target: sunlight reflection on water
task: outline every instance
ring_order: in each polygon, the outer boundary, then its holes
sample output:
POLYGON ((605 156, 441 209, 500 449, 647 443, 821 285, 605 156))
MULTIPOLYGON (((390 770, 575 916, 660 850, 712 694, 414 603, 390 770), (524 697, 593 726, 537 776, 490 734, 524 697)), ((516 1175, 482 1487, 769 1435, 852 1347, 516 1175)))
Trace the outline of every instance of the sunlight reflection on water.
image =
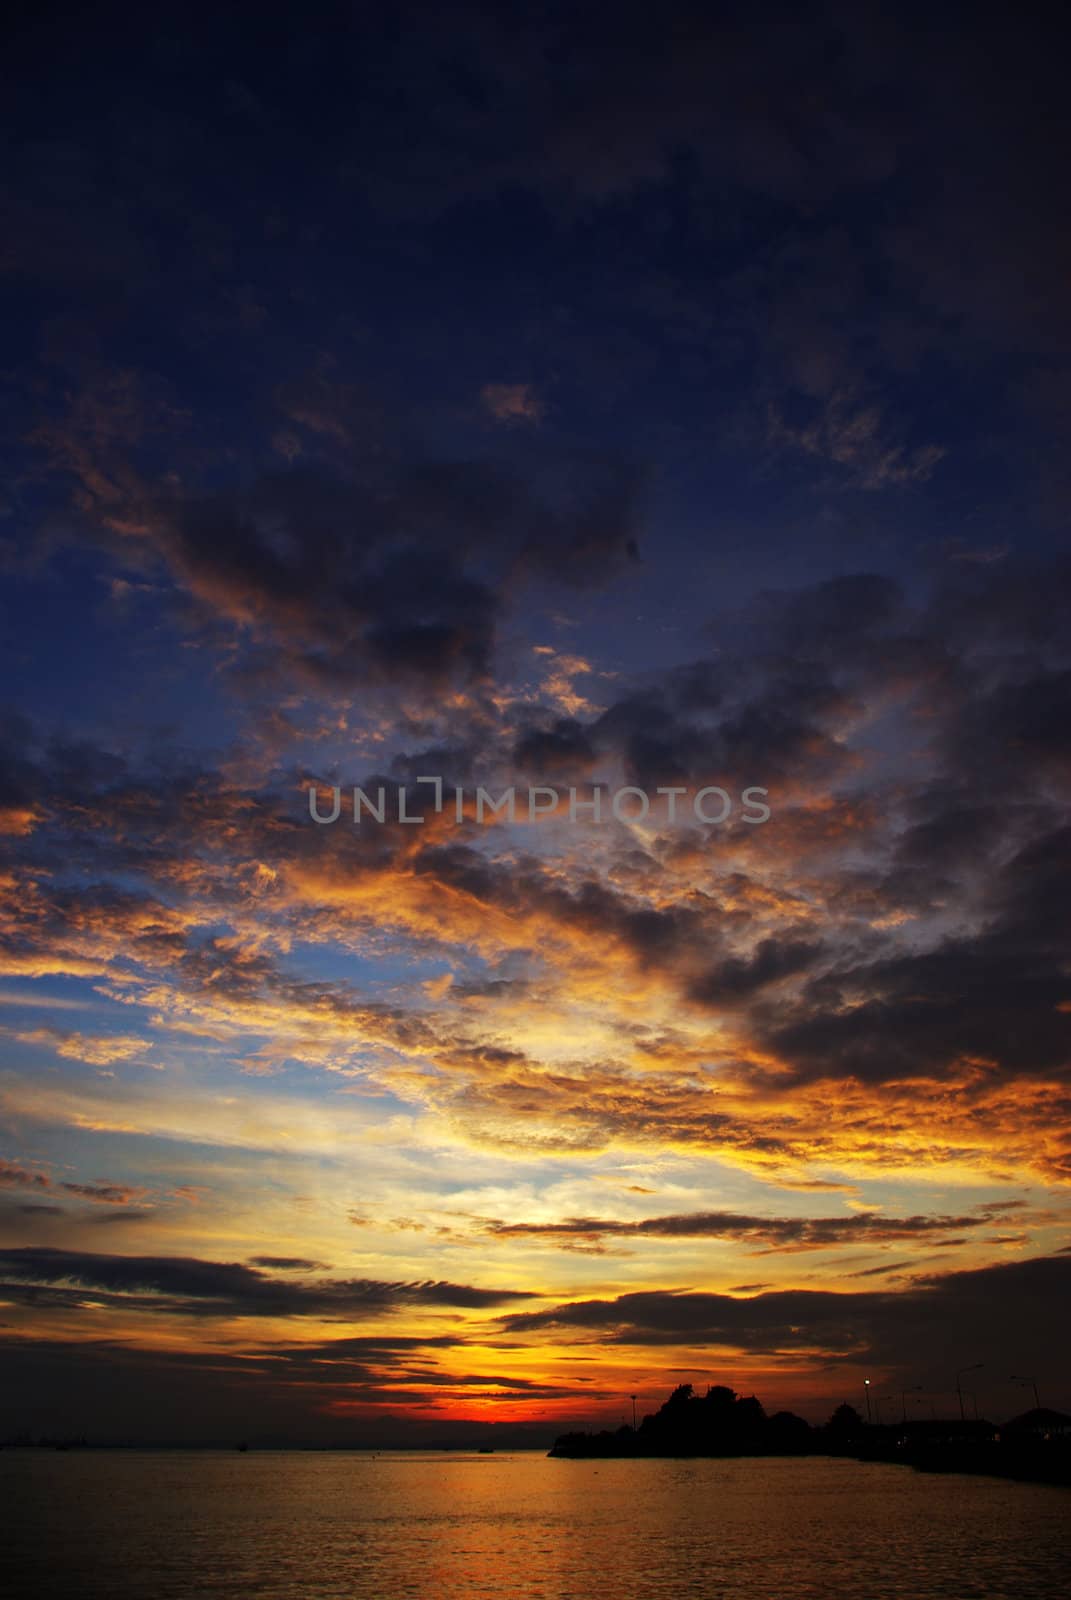
POLYGON ((945 1596, 960 1600, 1057 1600, 1066 1590, 1071 1543, 1071 1491, 978 1478, 929 1476, 898 1467, 831 1460, 567 1462, 529 1453, 477 1456, 342 1453, 50 1452, 0 1451, 5 1591, 14 1600, 60 1596, 94 1600, 172 1600, 199 1595, 280 1600, 333 1600, 502 1596, 559 1600, 717 1597, 726 1600, 924 1600, 945 1596))

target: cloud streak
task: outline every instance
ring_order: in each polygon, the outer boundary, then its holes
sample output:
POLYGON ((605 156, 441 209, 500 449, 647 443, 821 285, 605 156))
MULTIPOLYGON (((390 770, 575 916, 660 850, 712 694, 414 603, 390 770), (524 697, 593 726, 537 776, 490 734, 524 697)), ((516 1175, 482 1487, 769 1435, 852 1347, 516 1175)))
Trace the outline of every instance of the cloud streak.
POLYGON ((101 1291, 116 1298, 129 1297, 138 1310, 164 1314, 212 1317, 371 1317, 413 1306, 483 1308, 530 1296, 530 1291, 495 1290, 435 1281, 408 1283, 356 1279, 301 1282, 275 1277, 255 1266, 178 1257, 100 1255, 47 1248, 29 1247, 0 1251, 0 1273, 6 1275, 0 1291, 15 1298, 24 1293, 32 1304, 39 1297, 48 1304, 50 1290, 56 1303, 79 1303, 101 1291))

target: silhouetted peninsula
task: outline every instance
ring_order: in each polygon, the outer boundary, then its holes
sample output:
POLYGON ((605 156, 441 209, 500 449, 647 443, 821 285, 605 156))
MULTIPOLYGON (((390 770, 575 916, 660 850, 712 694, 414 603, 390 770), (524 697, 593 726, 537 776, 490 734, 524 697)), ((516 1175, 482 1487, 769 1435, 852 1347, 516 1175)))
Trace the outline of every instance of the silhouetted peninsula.
POLYGON ((727 1386, 711 1386, 703 1396, 696 1395, 691 1384, 680 1384, 656 1413, 645 1416, 637 1429, 627 1425, 613 1432, 565 1434, 556 1441, 549 1454, 556 1457, 706 1456, 801 1455, 824 1449, 818 1434, 804 1419, 784 1410, 769 1417, 756 1396, 740 1397, 727 1386))
POLYGON ((893 1424, 866 1423, 852 1405, 841 1404, 823 1426, 815 1427, 788 1411, 768 1416, 756 1396, 740 1398, 728 1386, 712 1386, 700 1397, 688 1383, 677 1387, 658 1411, 645 1417, 638 1428, 625 1425, 615 1431, 569 1433, 558 1438, 548 1455, 567 1459, 835 1455, 911 1466, 919 1470, 979 1474, 1071 1486, 1071 1417, 1039 1407, 999 1427, 983 1419, 902 1420, 893 1424))

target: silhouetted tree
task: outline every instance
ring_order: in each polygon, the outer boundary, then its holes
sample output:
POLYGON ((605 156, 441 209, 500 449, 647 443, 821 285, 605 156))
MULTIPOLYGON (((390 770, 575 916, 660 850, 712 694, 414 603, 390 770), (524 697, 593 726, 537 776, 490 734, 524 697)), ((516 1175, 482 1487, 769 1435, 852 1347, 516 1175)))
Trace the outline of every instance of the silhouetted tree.
POLYGON ((866 1425, 857 1410, 849 1404, 843 1403, 835 1409, 822 1431, 824 1446, 829 1452, 836 1454, 849 1454, 854 1452, 866 1434, 866 1425))
POLYGON ((826 1425, 827 1430, 831 1433, 845 1435, 855 1435, 862 1431, 864 1424, 862 1417, 854 1407, 847 1403, 843 1403, 835 1409, 826 1425))
POLYGON ((768 1420, 761 1402, 753 1395, 742 1399, 726 1385, 711 1386, 703 1396, 697 1396, 689 1383, 678 1385, 656 1413, 645 1416, 638 1430, 623 1427, 614 1434, 605 1432, 594 1435, 572 1434, 557 1440, 552 1454, 575 1456, 642 1455, 655 1456, 724 1456, 802 1453, 811 1448, 811 1430, 803 1420, 783 1411, 775 1421, 768 1420))
POLYGON ((705 1403, 713 1410, 726 1411, 734 1405, 737 1399, 735 1391, 725 1385, 716 1385, 708 1388, 705 1398, 705 1403))
POLYGON ((765 1410, 757 1398, 753 1395, 738 1400, 734 1408, 734 1424, 738 1431, 747 1432, 759 1432, 767 1420, 765 1410))
POLYGON ((691 1383, 683 1383, 675 1388, 664 1405, 663 1410, 670 1413, 683 1411, 684 1407, 692 1400, 694 1392, 691 1383))
POLYGON ((814 1432, 805 1420, 788 1411, 779 1411, 769 1418, 768 1431, 771 1454, 806 1454, 814 1449, 814 1432))

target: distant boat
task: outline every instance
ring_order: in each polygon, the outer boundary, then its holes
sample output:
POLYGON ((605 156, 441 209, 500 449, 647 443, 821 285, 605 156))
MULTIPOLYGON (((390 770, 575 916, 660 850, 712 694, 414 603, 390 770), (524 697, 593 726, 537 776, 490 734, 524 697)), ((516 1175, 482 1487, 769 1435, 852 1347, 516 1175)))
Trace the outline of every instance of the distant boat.
POLYGON ((248 1451, 249 1447, 248 1442, 242 1441, 236 1445, 237 1452, 244 1453, 248 1451))
POLYGON ((478 1453, 488 1455, 495 1453, 495 1451, 493 1447, 484 1446, 479 1448, 478 1453))

